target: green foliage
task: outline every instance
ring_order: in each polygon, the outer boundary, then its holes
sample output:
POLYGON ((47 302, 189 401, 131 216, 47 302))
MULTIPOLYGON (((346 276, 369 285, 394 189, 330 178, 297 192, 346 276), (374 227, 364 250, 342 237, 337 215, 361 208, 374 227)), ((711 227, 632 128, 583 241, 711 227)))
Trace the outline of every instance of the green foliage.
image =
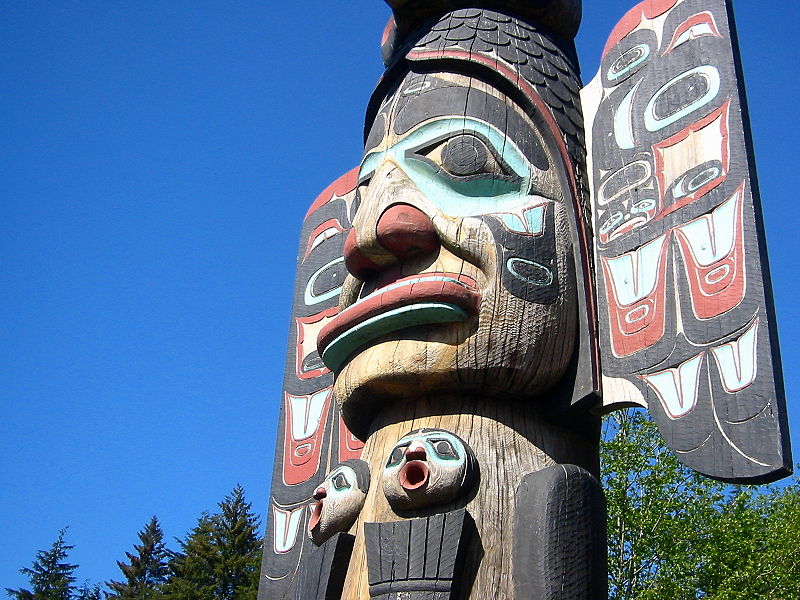
POLYGON ((165 583, 167 572, 167 559, 169 554, 163 541, 163 533, 157 518, 153 516, 146 526, 138 534, 141 544, 134 545, 135 553, 126 552, 128 563, 117 561, 118 566, 125 578, 125 582, 110 581, 106 584, 111 591, 106 597, 115 600, 147 600, 157 597, 160 587, 165 583))
POLYGON ((38 551, 31 567, 21 568, 20 572, 28 576, 31 589, 14 589, 6 588, 7 595, 18 600, 70 600, 81 597, 76 593, 74 572, 78 566, 66 562, 68 553, 74 546, 66 544, 64 540, 66 528, 59 531, 57 538, 49 550, 38 551))
POLYGON ((258 532, 260 525, 258 517, 253 513, 251 504, 245 500, 244 490, 238 485, 219 505, 220 512, 212 515, 203 514, 185 540, 179 541, 181 551, 173 553, 169 565, 170 574, 163 590, 163 597, 168 600, 252 600, 256 599, 261 557, 261 541, 258 532))
POLYGON ((800 537, 800 486, 796 480, 789 485, 770 490, 731 486, 702 477, 681 464, 665 446, 654 424, 640 410, 618 412, 607 418, 601 450, 603 481, 608 507, 609 565, 610 599, 615 600, 693 600, 700 598, 719 600, 786 600, 800 597, 800 552, 795 541, 800 537))

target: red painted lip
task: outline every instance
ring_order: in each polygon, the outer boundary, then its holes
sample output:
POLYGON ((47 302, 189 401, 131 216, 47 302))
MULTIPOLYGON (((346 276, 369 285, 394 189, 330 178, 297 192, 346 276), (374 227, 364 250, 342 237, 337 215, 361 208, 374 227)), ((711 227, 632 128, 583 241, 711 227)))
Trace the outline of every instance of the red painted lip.
POLYGON ((456 305, 470 314, 477 314, 481 297, 475 280, 471 277, 461 274, 442 272, 427 272, 396 280, 390 284, 382 287, 342 311, 320 331, 317 342, 318 351, 321 355, 330 342, 349 329, 383 312, 408 305, 426 302, 441 302, 456 305))
POLYGON ((320 500, 315 506, 312 513, 308 526, 308 530, 311 531, 320 523, 324 500, 320 500))

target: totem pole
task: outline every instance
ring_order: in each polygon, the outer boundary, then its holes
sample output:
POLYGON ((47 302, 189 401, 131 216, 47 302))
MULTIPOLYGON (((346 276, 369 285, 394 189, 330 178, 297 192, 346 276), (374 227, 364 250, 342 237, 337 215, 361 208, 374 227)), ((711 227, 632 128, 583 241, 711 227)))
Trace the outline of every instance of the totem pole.
POLYGON ((368 104, 362 164, 329 186, 310 207, 302 231, 260 593, 261 600, 472 599, 606 599, 605 506, 598 480, 599 415, 619 407, 648 407, 670 448, 691 468, 722 481, 759 483, 791 473, 790 449, 759 202, 730 6, 727 0, 648 0, 633 8, 612 31, 598 76, 586 88, 581 84, 573 39, 580 22, 581 0, 387 0, 394 13, 383 35, 382 50, 387 69, 368 104))

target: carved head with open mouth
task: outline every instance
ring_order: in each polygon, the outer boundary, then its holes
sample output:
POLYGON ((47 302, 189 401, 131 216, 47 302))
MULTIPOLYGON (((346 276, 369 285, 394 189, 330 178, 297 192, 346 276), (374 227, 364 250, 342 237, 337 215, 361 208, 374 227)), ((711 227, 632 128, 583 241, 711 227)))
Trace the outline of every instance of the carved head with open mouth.
POLYGON ((317 546, 321 545, 336 533, 348 531, 355 521, 364 503, 369 486, 370 478, 369 468, 366 462, 356 459, 350 459, 335 466, 313 493, 313 498, 316 500, 308 526, 309 535, 317 546))
POLYGON ((516 99, 485 79, 452 72, 409 72, 387 94, 372 123, 360 169, 352 229, 345 244, 345 261, 350 274, 343 285, 338 316, 321 331, 317 345, 325 363, 337 374, 335 391, 350 428, 365 437, 370 419, 389 398, 404 400, 421 393, 464 392, 521 399, 543 392, 561 379, 573 355, 577 310, 575 268, 566 203, 571 202, 570 177, 559 153, 556 133, 536 111, 523 109, 516 99))
POLYGON ((452 433, 437 429, 423 429, 409 433, 396 443, 388 458, 383 473, 383 491, 392 508, 396 510, 408 510, 451 503, 469 491, 476 479, 476 462, 473 452, 462 439, 452 433))

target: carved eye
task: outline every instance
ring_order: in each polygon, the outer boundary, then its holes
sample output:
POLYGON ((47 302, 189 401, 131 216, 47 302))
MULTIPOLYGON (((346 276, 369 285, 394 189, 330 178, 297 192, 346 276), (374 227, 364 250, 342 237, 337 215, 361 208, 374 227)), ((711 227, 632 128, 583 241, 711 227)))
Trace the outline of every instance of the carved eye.
POLYGON ((451 442, 445 439, 439 439, 437 440, 432 440, 431 442, 435 451, 439 457, 449 460, 455 460, 459 458, 457 451, 451 442))
POLYGON ((456 133, 455 135, 437 140, 407 151, 406 156, 426 163, 435 168, 440 175, 456 184, 463 184, 474 181, 491 181, 502 184, 519 181, 519 177, 505 162, 483 137, 476 133, 456 133))
POLYGON ((350 486, 344 474, 338 473, 333 477, 332 482, 335 490, 339 491, 345 489, 349 489, 350 486))
POLYGON ((447 141, 441 150, 441 160, 443 168, 453 175, 460 176, 468 176, 484 172, 489 162, 490 153, 483 141, 472 135, 459 135, 447 141))
POLYGON ((403 459, 405 455, 405 451, 409 444, 404 444, 406 445, 397 446, 393 449, 386 466, 389 467, 399 464, 403 459))

